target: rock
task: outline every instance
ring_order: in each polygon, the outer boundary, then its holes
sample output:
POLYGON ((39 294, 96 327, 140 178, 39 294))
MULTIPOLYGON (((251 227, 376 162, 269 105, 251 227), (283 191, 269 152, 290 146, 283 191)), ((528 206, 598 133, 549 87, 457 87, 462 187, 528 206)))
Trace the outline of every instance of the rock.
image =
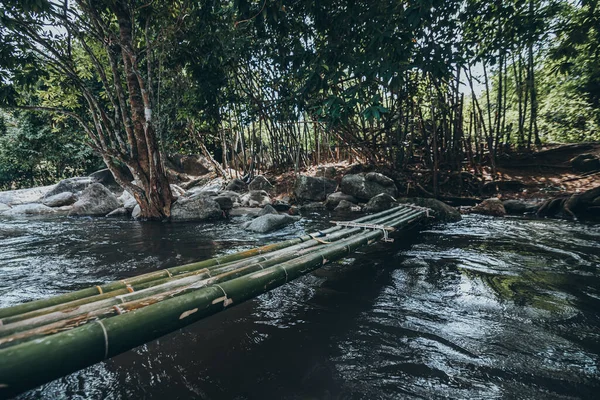
POLYGON ((171 221, 201 221, 221 218, 223 213, 217 202, 212 197, 201 194, 197 194, 189 197, 182 196, 174 202, 171 208, 171 221))
POLYGON ((229 191, 240 192, 244 192, 246 191, 248 186, 243 180, 237 178, 232 180, 226 185, 225 189, 229 191))
POLYGON ((69 192, 64 192, 52 196, 46 197, 43 202, 43 204, 49 207, 59 207, 67 205, 71 205, 77 201, 77 197, 73 193, 69 192))
POLYGON ((125 208, 124 207, 120 207, 107 214, 106 217, 125 217, 129 215, 129 211, 125 208))
POLYGON ((138 219, 141 217, 141 208, 136 202, 136 204, 132 210, 131 213, 132 218, 137 220, 138 219))
POLYGON ((397 199, 397 203, 407 203, 416 205, 420 207, 425 207, 432 210, 429 216, 433 216, 437 221, 446 222, 453 222, 460 221, 462 218, 459 211, 455 208, 450 206, 445 203, 433 198, 421 198, 418 197, 414 198, 401 198, 397 199))
POLYGON ((289 210, 291 206, 287 201, 281 200, 275 200, 272 204, 273 207, 276 211, 281 212, 285 212, 289 210))
POLYGON ((104 216, 114 210, 120 207, 121 205, 115 196, 105 187, 99 183, 91 183, 83 192, 78 201, 74 203, 73 208, 69 214, 71 216, 96 216, 100 215, 104 216))
POLYGON ((328 195, 334 192, 337 187, 337 182, 330 179, 319 177, 313 177, 301 175, 297 177, 295 184, 294 191, 296 198, 299 202, 308 201, 325 201, 328 195))
POLYGON ((25 189, 13 190, 0 192, 0 202, 10 206, 22 204, 35 203, 40 202, 45 195, 56 187, 56 185, 48 185, 50 186, 37 187, 25 189))
POLYGON ((284 214, 280 215, 268 214, 266 215, 260 216, 247 223, 243 225, 243 228, 247 230, 260 233, 264 233, 278 229, 295 222, 301 218, 288 215, 284 214))
POLYGON ((87 177, 75 177, 73 178, 69 178, 61 181, 51 190, 47 192, 44 198, 46 198, 62 193, 67 192, 76 193, 80 192, 84 190, 94 182, 93 178, 87 177))
POLYGON ((225 211, 228 210, 232 209, 234 203, 231 197, 219 195, 214 197, 213 196, 213 200, 219 205, 220 209, 225 211))
POLYGON ((354 197, 350 195, 345 194, 341 192, 336 192, 327 196, 325 203, 326 208, 332 210, 330 209, 335 209, 342 200, 344 200, 351 203, 357 204, 358 200, 354 197))
POLYGON ((342 178, 341 187, 341 191, 345 194, 350 195, 361 201, 368 201, 375 196, 382 193, 386 193, 393 197, 397 196, 397 190, 392 180, 378 173, 369 173, 369 179, 367 180, 365 175, 360 174, 352 175, 347 175, 342 178))
POLYGON ((218 192, 222 190, 225 185, 224 179, 220 178, 216 178, 209 181, 203 185, 194 187, 187 192, 193 194, 197 193, 218 192))
POLYGON ((171 168, 178 172, 194 176, 199 176, 207 174, 214 171, 214 168, 210 161, 203 156, 199 155, 187 155, 175 154, 167 157, 171 168))
POLYGON ((137 202, 135 198, 129 192, 125 191, 123 193, 118 199, 123 205, 124 208, 128 210, 131 213, 137 204, 137 202))
POLYGON ((600 169, 600 160, 597 156, 590 154, 581 154, 571 159, 570 162, 574 170, 580 172, 588 172, 600 169))
POLYGON ((503 204, 499 199, 495 198, 490 198, 485 200, 476 206, 471 209, 471 212, 485 215, 496 216, 502 216, 506 215, 506 211, 503 204))
POLYGON ((250 191, 255 190, 260 190, 269 191, 273 189, 274 187, 264 176, 260 175, 258 175, 248 184, 248 188, 250 191))
POLYGON ((530 212, 535 212, 539 206, 536 204, 519 200, 505 200, 503 204, 507 214, 515 215, 519 215, 524 214, 530 212))
POLYGON ((266 206, 262 208, 258 214, 258 216, 261 216, 271 214, 277 215, 278 213, 276 209, 272 206, 270 205, 266 205, 266 206))
POLYGON ((45 205, 37 203, 29 203, 15 206, 9 210, 3 212, 2 215, 7 216, 26 216, 39 215, 46 215, 55 214, 56 212, 54 209, 45 205))
POLYGON ((335 211, 340 212, 357 211, 361 211, 361 207, 349 201, 343 199, 338 202, 338 203, 334 210, 335 211))
POLYGON ((248 193, 244 195, 240 198, 240 204, 244 207, 263 207, 266 205, 271 203, 271 200, 269 196, 266 191, 262 190, 253 190, 248 193))
POLYGON ((398 205, 398 204, 395 198, 386 193, 382 193, 378 195, 371 198, 364 208, 364 211, 369 212, 380 212, 391 208, 398 205))
POLYGON ((3 212, 11 209, 11 207, 6 204, 2 203, 0 203, 0 213, 2 213, 3 212))
POLYGON ((370 172, 365 175, 365 179, 368 181, 374 182, 384 187, 395 187, 394 181, 390 178, 380 173, 374 172, 370 172))
POLYGON ((320 166, 317 169, 316 177, 321 177, 329 179, 334 179, 336 176, 337 172, 335 167, 331 166, 326 167, 320 166))
POLYGON ((186 193, 186 191, 177 185, 173 184, 170 184, 171 191, 173 195, 176 199, 182 196, 186 193))
POLYGON ((324 204, 320 202, 313 202, 300 206, 300 210, 303 211, 323 211, 326 209, 324 204))

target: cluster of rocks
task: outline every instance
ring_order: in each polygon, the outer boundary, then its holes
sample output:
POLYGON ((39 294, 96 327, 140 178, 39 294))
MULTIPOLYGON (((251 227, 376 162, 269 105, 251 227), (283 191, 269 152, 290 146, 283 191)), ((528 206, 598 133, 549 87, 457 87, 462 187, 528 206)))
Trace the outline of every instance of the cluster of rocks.
POLYGON ((438 200, 426 198, 398 198, 398 190, 392 179, 380 173, 374 172, 366 173, 350 174, 343 176, 339 185, 335 180, 321 176, 314 177, 301 175, 296 180, 294 188, 294 194, 297 202, 301 204, 300 209, 304 211, 332 210, 338 212, 379 212, 390 208, 402 203, 415 203, 420 206, 429 208, 433 211, 433 215, 436 219, 444 221, 456 221, 461 219, 460 214, 456 209, 438 200))

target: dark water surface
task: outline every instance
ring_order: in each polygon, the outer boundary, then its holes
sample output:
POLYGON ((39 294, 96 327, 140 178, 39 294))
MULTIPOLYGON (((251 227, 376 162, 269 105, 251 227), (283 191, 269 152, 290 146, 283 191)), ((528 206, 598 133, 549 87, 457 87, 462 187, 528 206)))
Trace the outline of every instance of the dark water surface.
MULTIPOLYGON (((495 219, 468 215, 462 222, 413 231, 390 244, 379 244, 250 301, 121 355, 21 395, 20 399, 299 399, 498 398, 600 398, 600 226, 552 220, 495 219)), ((249 234, 238 229, 240 219, 218 224, 166 224, 94 219, 28 220, 0 220, 0 307, 269 243, 321 228, 327 219, 315 217, 272 235, 249 234)))

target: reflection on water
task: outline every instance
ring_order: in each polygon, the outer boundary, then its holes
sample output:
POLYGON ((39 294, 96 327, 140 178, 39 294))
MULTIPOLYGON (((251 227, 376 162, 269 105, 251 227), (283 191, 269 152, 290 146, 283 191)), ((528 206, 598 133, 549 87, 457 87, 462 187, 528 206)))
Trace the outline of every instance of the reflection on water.
MULTIPOLYGON (((596 398, 600 387, 600 226, 548 220, 498 219, 469 215, 460 223, 438 226, 397 239, 394 244, 380 244, 248 302, 124 354, 23 394, 20 398, 109 399, 149 398, 263 399, 268 398, 304 399, 487 398, 596 398)), ((238 229, 241 219, 215 224, 162 224, 83 219, 54 220, 0 220, 0 307, 111 280, 260 245, 323 227, 329 218, 319 219, 300 223, 270 236, 249 234, 238 229)))

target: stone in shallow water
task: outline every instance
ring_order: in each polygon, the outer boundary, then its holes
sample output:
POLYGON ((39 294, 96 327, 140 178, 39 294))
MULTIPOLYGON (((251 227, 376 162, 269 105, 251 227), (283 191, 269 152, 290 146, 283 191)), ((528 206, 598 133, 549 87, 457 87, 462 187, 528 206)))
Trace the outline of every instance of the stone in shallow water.
POLYGON ((223 213, 218 203, 211 197, 199 193, 189 197, 183 196, 174 202, 171 208, 171 221, 201 221, 221 218, 223 213))
POLYGON ((49 207, 59 207, 67 205, 71 205, 77 201, 77 197, 73 193, 69 192, 64 192, 52 196, 46 197, 43 202, 43 204, 49 207))
POLYGON ((243 228, 247 230, 260 233, 264 233, 279 229, 299 220, 300 218, 284 214, 280 215, 268 214, 256 218, 253 220, 244 224, 243 228))
POLYGON ((105 187, 99 183, 93 183, 86 188, 78 201, 74 203, 73 208, 69 214, 71 216, 104 216, 121 206, 117 198, 105 187))
POLYGON ((39 215, 46 215, 55 214, 56 212, 53 208, 37 203, 29 203, 15 206, 9 210, 3 212, 2 215, 11 216, 39 215))

